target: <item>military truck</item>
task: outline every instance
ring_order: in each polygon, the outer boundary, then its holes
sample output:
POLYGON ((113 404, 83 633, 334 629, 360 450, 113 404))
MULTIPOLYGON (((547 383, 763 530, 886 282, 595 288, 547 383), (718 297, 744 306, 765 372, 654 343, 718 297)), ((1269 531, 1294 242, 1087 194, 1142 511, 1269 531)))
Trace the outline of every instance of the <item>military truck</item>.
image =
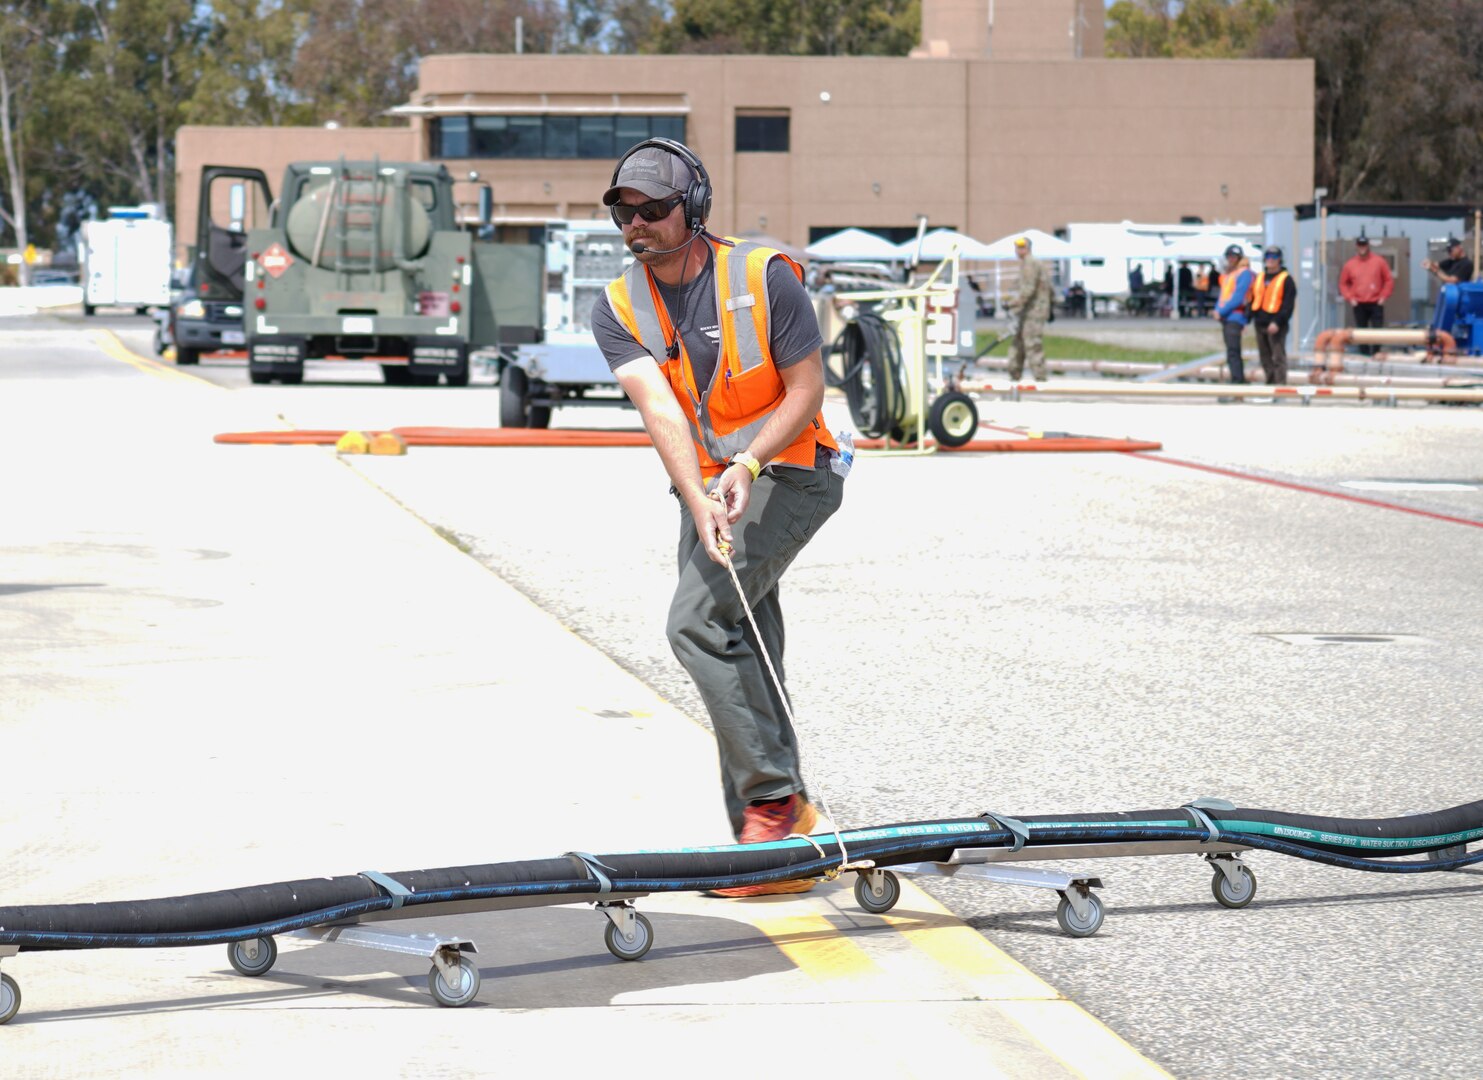
MULTIPOLYGON (((289 164, 276 202, 261 170, 211 165, 203 169, 196 255, 198 288, 204 302, 241 300, 250 378, 255 383, 302 383, 306 359, 378 363, 387 384, 467 386, 470 351, 507 347, 538 340, 541 329, 541 249, 534 245, 481 242, 459 224, 452 176, 442 164, 369 161, 341 161, 289 164)), ((479 228, 487 233, 493 202, 486 184, 479 189, 479 228)))

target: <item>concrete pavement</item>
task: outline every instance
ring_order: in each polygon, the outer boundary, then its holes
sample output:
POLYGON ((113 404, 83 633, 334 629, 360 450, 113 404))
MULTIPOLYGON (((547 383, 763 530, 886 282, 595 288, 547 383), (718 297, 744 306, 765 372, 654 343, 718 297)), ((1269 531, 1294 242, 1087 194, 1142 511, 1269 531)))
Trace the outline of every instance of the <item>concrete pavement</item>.
MULTIPOLYGON (((283 424, 279 396, 224 391, 93 334, 37 322, 0 342, 0 430, 11 452, 0 538, 6 570, 0 585, 0 904, 157 897, 307 876, 725 840, 710 735, 658 694, 326 449, 215 447, 214 432, 283 424)), ((601 946, 602 918, 582 906, 416 922, 477 939, 484 989, 474 1007, 443 1011, 429 1002, 424 961, 286 941, 274 972, 254 981, 233 974, 220 949, 28 954, 3 961, 25 995, 21 1015, 0 1031, 5 1072, 29 1076, 297 1074, 307 1066, 372 1075, 458 1076, 577 1067, 608 1057, 642 1063, 646 1074, 737 1076, 851 1058, 886 1076, 1144 1076, 1160 1071, 1076 1005, 914 888, 888 918, 862 914, 840 882, 801 897, 741 903, 669 895, 641 903, 657 930, 654 952, 636 965, 612 960, 601 946)), ((553 557, 603 544, 601 531, 578 519, 553 557)), ((450 480, 445 496, 486 504, 481 486, 450 480)), ((573 502, 598 510, 601 484, 573 489, 573 502)))

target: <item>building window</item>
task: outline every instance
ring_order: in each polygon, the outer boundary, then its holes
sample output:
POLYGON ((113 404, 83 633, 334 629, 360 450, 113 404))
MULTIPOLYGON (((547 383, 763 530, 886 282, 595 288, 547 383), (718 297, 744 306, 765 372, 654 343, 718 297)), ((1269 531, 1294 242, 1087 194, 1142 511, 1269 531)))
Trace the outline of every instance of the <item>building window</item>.
POLYGON ((747 152, 772 152, 785 153, 789 151, 790 118, 788 114, 771 113, 767 114, 737 114, 735 121, 735 149, 738 153, 747 152))
POLYGON ((613 159, 636 144, 658 136, 684 141, 685 116, 603 115, 522 115, 443 116, 434 119, 430 125, 430 157, 451 159, 613 159))
POLYGON ((432 132, 432 148, 434 156, 453 158, 471 158, 469 136, 470 118, 461 116, 440 118, 434 122, 432 132))

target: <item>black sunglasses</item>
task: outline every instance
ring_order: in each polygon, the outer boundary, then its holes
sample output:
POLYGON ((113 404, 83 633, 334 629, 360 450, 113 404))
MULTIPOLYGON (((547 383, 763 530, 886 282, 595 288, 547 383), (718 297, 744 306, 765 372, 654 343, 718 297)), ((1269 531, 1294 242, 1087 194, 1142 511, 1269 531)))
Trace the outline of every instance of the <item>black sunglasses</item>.
POLYGON ((686 198, 682 192, 665 198, 652 200, 638 205, 614 204, 611 208, 613 218, 618 225, 626 225, 632 222, 636 214, 648 222, 655 223, 664 219, 686 198))

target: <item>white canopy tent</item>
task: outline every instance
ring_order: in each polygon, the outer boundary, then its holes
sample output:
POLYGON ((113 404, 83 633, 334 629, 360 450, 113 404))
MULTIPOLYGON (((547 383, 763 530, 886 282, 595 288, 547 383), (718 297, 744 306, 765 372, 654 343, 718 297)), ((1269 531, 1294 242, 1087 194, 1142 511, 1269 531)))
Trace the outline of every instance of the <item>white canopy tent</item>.
MULTIPOLYGON (((989 253, 988 246, 960 232, 946 229, 938 229, 927 233, 921 240, 921 259, 925 261, 941 261, 946 258, 954 244, 958 247, 960 258, 965 261, 985 261, 1000 257, 989 253)), ((897 258, 909 260, 917 255, 918 242, 915 238, 896 246, 897 258)))
POLYGON ((1078 247, 1060 238, 1037 229, 1031 229, 1010 234, 985 246, 986 250, 993 253, 984 258, 1003 259, 1016 258, 1015 241, 1022 237, 1030 241, 1032 254, 1035 258, 1057 260, 1071 258, 1085 253, 1078 247))
POLYGON ((1241 238, 1219 233, 1206 233, 1179 237, 1167 245, 1164 257, 1174 262, 1176 268, 1173 274, 1172 312, 1178 313, 1180 309, 1180 293, 1178 263, 1184 261, 1205 261, 1211 263, 1220 273, 1225 271, 1225 252, 1233 245, 1254 262, 1260 262, 1262 248, 1241 238))
POLYGON ((896 262, 903 258, 895 245, 879 235, 851 227, 829 235, 808 246, 805 250, 811 258, 823 261, 879 261, 896 262))

